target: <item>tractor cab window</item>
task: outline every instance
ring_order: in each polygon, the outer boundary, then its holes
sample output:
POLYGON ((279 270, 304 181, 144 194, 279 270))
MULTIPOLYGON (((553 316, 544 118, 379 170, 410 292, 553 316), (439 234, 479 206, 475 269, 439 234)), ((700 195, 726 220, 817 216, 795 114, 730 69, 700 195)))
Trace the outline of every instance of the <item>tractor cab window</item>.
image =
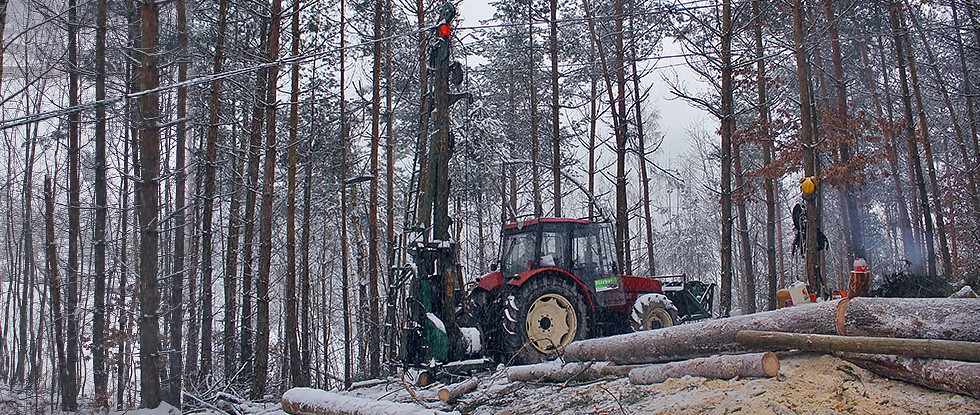
POLYGON ((600 274, 615 273, 616 267, 614 261, 614 249, 611 243, 611 230, 608 226, 601 224, 591 224, 586 226, 582 226, 575 229, 572 242, 572 267, 579 273, 587 277, 595 276, 600 274))
POLYGON ((504 243, 504 250, 503 261, 501 265, 501 272, 506 276, 510 276, 524 271, 534 267, 535 243, 535 232, 527 232, 517 233, 506 235, 504 243))
POLYGON ((542 231, 541 251, 541 255, 539 259, 539 267, 555 267, 566 268, 567 260, 568 237, 567 233, 549 230, 542 231))

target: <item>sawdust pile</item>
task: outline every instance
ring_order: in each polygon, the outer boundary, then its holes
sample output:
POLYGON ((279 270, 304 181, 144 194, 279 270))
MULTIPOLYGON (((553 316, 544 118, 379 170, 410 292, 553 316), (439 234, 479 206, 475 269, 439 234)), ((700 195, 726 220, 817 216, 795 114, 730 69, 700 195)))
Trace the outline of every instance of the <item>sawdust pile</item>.
POLYGON ((793 354, 781 356, 780 376, 770 379, 708 380, 690 377, 672 379, 658 385, 636 386, 624 379, 562 387, 553 385, 528 385, 513 392, 483 402, 471 413, 476 414, 723 414, 835 414, 840 413, 870 415, 901 414, 980 414, 980 400, 950 393, 940 392, 899 381, 883 378, 840 359, 825 354, 793 354))

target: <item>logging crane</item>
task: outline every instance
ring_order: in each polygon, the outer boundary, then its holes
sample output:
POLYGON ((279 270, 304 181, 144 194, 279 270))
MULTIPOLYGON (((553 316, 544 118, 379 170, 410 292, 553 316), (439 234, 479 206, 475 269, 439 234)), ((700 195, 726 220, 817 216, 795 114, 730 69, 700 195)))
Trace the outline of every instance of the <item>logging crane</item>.
POLYGON ((465 286, 462 280, 458 244, 450 237, 449 196, 449 166, 454 144, 450 115, 451 105, 469 95, 452 91, 462 80, 462 64, 452 59, 452 23, 457 11, 449 1, 441 6, 438 24, 433 27, 427 52, 428 92, 421 113, 422 131, 417 147, 408 205, 415 207, 406 212, 406 230, 400 242, 404 253, 411 255, 410 265, 393 268, 397 277, 389 288, 389 315, 393 315, 395 294, 407 282, 406 319, 400 326, 402 332, 399 359, 406 365, 428 368, 432 372, 453 374, 449 366, 464 371, 474 366, 456 363, 472 357, 485 357, 484 362, 532 363, 552 359, 574 340, 659 328, 710 317, 715 285, 687 279, 684 275, 649 277, 624 275, 622 264, 617 263, 612 224, 608 219, 530 217, 503 224, 500 256, 488 274, 465 286))

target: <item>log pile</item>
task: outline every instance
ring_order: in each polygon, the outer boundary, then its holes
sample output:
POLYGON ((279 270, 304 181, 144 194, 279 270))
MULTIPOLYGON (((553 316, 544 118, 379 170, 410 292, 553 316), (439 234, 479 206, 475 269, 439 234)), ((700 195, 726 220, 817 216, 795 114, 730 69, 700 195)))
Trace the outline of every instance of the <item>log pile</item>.
POLYGON ((859 366, 883 376, 942 390, 978 397, 980 358, 980 325, 976 317, 980 314, 980 301, 963 294, 957 298, 908 299, 863 297, 811 304, 724 319, 711 320, 648 331, 574 342, 566 348, 564 358, 572 362, 564 365, 549 364, 510 368, 507 373, 511 379, 566 382, 573 378, 584 381, 606 376, 627 374, 636 384, 659 383, 669 378, 688 375, 712 378, 757 377, 775 376, 778 372, 778 359, 768 351, 795 350, 834 353, 859 366))
MULTIPOLYGON (((587 382, 609 377, 628 377, 632 383, 640 385, 660 383, 668 379, 689 376, 719 379, 778 376, 780 363, 774 351, 795 350, 830 353, 881 376, 980 399, 980 325, 977 318, 980 313, 980 301, 965 290, 955 298, 909 299, 870 298, 864 297, 801 305, 743 316, 709 320, 654 330, 573 342, 564 350, 563 361, 505 368, 508 382, 555 383, 563 386, 571 382, 587 382)), ((474 377, 462 382, 446 385, 412 396, 416 404, 377 401, 305 388, 292 389, 282 397, 282 410, 294 415, 445 413, 431 408, 443 408, 480 387, 481 379, 474 377)), ((484 390, 492 386, 495 378, 482 382, 484 390)))

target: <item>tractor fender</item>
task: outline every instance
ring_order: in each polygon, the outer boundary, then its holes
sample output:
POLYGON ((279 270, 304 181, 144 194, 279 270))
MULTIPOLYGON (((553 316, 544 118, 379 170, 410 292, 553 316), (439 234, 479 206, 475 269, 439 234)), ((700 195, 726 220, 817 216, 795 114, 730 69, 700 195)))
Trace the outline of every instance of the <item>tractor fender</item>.
POLYGON ((522 272, 516 275, 515 278, 510 279, 506 284, 515 287, 519 287, 534 276, 546 273, 554 274, 574 282, 584 297, 589 307, 590 311, 595 311, 593 300, 588 289, 583 282, 572 274, 562 269, 554 267, 547 267, 522 272))
POLYGON ((503 276, 502 272, 498 271, 494 271, 480 278, 478 282, 477 287, 489 292, 498 289, 503 286, 503 276))

